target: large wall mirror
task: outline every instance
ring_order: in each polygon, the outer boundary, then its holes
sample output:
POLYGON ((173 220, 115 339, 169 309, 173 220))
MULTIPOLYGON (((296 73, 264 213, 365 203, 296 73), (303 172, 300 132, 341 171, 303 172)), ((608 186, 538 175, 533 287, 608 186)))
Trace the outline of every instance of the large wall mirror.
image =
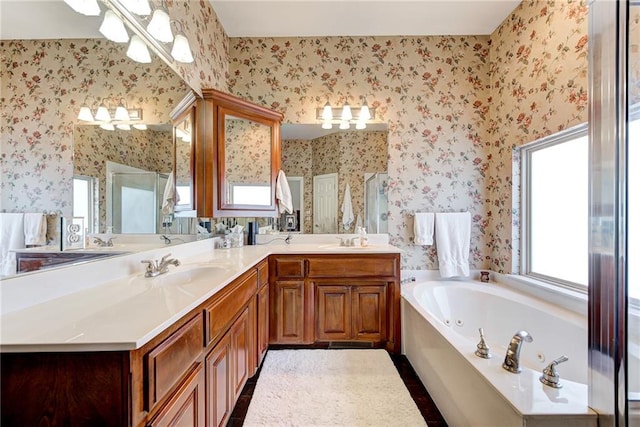
MULTIPOLYGON (((387 179, 388 125, 376 123, 368 125, 366 130, 322 130, 319 124, 283 124, 281 128, 281 169, 285 172, 292 195, 294 212, 282 214, 278 219, 257 218, 264 233, 274 229, 283 232, 298 232, 307 234, 340 233, 355 233, 357 224, 363 226, 371 233, 387 233, 387 179), (349 184, 354 221, 345 228, 342 209, 347 183, 349 184)), ((243 223, 244 219, 236 218, 236 222, 243 223)))

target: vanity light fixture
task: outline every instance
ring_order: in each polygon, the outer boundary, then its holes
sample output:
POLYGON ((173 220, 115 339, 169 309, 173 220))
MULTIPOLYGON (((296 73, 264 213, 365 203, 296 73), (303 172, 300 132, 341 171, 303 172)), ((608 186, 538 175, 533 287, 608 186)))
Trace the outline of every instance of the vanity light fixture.
POLYGON ((131 130, 131 126, 130 125, 125 123, 121 123, 116 125, 116 128, 120 130, 127 130, 127 131, 131 130))
POLYGON ((175 37, 172 48, 171 52, 171 56, 177 61, 183 63, 192 63, 194 60, 187 37, 182 33, 178 33, 175 37))
POLYGON ((331 129, 334 124, 339 124, 339 129, 344 130, 349 129, 351 124, 355 124, 356 129, 365 129, 367 123, 374 119, 375 113, 375 109, 369 107, 365 100, 361 107, 351 107, 346 101, 342 108, 332 108, 328 101, 322 108, 316 108, 316 119, 322 122, 322 129, 331 129))
POLYGON ((154 10, 152 16, 151 20, 147 26, 147 31, 156 39, 165 43, 169 43, 173 41, 174 37, 171 28, 170 21, 170 17, 164 5, 164 0, 161 7, 154 10))
POLYGON ((93 114, 85 102, 81 107, 78 115, 78 119, 82 121, 86 121, 90 122, 94 121, 94 117, 93 114))
POLYGON ((120 121, 129 121, 130 119, 129 113, 127 109, 124 105, 124 103, 122 99, 121 100, 117 107, 115 111, 114 118, 115 120, 120 121))
POLYGON ((112 123, 101 123, 99 127, 105 130, 112 131, 116 129, 112 123))
POLYGON ((95 116, 95 120, 99 121, 103 121, 107 122, 111 121, 111 117, 108 109, 104 103, 105 102, 101 103, 96 112, 95 116))
POLYGON ((151 63, 151 57, 148 49, 146 45, 139 36, 134 34, 132 35, 130 43, 126 53, 129 58, 137 62, 142 63, 151 63))
POLYGON ((103 21, 99 29, 100 33, 108 39, 117 43, 125 43, 129 41, 129 36, 122 21, 115 13, 110 10, 107 10, 103 19, 103 21))
POLYGON ((88 16, 99 16, 101 11, 99 6, 96 0, 64 0, 64 2, 72 8, 75 12, 88 16))
POLYGON ((151 9, 148 0, 120 0, 127 9, 131 12, 137 15, 142 16, 147 16, 151 13, 151 9))
POLYGON ((132 127, 138 130, 145 130, 147 129, 147 125, 143 123, 139 124, 135 124, 131 125, 134 126, 132 127))
MULTIPOLYGON (((142 109, 138 108, 127 108, 123 97, 119 100, 116 109, 111 109, 106 105, 116 105, 115 98, 104 98, 99 100, 100 104, 94 115, 91 109, 86 102, 82 104, 78 116, 78 120, 89 123, 99 124, 100 128, 111 131, 116 128, 124 130, 130 130, 132 125, 138 129, 146 129, 146 125, 140 122, 142 119, 142 109)), ((99 101, 90 96, 87 98, 93 98, 96 103, 99 101)))

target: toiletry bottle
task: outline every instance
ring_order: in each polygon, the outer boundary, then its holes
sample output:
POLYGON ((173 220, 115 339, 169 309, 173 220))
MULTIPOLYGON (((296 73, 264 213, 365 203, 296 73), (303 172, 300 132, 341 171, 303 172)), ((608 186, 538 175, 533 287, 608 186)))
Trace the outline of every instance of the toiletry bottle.
POLYGON ((360 245, 361 247, 365 247, 368 246, 368 238, 365 227, 362 227, 359 229, 360 233, 360 245))

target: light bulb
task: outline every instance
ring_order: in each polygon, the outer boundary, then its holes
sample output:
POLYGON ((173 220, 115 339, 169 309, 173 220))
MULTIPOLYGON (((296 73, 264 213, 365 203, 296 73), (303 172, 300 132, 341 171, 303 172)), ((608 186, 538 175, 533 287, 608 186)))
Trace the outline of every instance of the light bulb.
POLYGON ((130 12, 140 16, 148 16, 151 12, 151 8, 150 8, 148 0, 120 0, 130 12))
POLYGON ((152 18, 147 27, 148 32, 156 39, 162 42, 169 43, 173 41, 173 36, 170 24, 170 18, 168 14, 165 10, 161 9, 156 9, 153 13, 152 18))
POLYGON ((116 109, 114 117, 115 120, 122 121, 129 121, 130 117, 128 112, 126 108, 121 104, 116 108, 116 109))
POLYGON ((109 123, 104 123, 99 126, 99 127, 103 129, 108 131, 112 131, 116 129, 115 128, 113 124, 109 123))
POLYGON ((111 121, 111 118, 109 112, 107 108, 104 104, 101 104, 98 108, 96 113, 95 115, 95 119, 99 121, 111 121))
POLYGON ((102 24, 99 29, 100 33, 110 40, 119 43, 125 43, 129 41, 129 36, 122 21, 118 17, 115 13, 110 10, 107 10, 104 17, 102 24))
POLYGON ((133 60, 140 63, 151 63, 151 57, 147 47, 140 37, 134 34, 131 39, 126 55, 133 60))
POLYGON ((115 126, 117 127, 116 128, 120 130, 124 130, 128 131, 131 130, 131 126, 128 124, 119 124, 115 126))
POLYGON ((328 130, 332 128, 332 124, 330 120, 324 120, 322 124, 322 129, 324 129, 328 130))
POLYGON ((182 34, 176 34, 175 38, 171 52, 171 56, 177 61, 183 63, 192 63, 194 60, 189 44, 188 39, 182 34))
POLYGON ((86 121, 90 122, 94 121, 94 118, 92 113, 88 106, 85 104, 83 104, 80 109, 78 116, 78 120, 86 121))
POLYGON ((98 4, 96 0, 64 0, 73 10, 81 14, 89 16, 100 16, 100 9, 98 4))
POLYGON ((329 102, 327 101, 328 102, 324 105, 322 115, 322 119, 325 121, 329 121, 333 119, 332 107, 331 106, 329 102))
POLYGON ((360 113, 358 119, 362 121, 367 121, 371 119, 371 116, 369 108, 366 102, 366 100, 360 109, 360 113))
POLYGON ((339 129, 344 130, 349 129, 349 122, 344 120, 340 122, 339 129))
POLYGON ((142 124, 144 123, 140 124, 134 124, 133 127, 134 128, 138 130, 146 130, 147 128, 146 124, 142 124))
POLYGON ((352 119, 353 118, 350 106, 348 103, 345 103, 342 110, 341 119, 343 121, 348 121, 352 119))

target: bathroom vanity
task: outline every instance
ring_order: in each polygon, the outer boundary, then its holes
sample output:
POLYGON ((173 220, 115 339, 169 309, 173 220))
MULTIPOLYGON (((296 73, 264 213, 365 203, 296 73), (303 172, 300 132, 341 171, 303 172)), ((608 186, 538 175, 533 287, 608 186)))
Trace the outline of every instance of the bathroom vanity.
MULTIPOLYGON (((167 251, 160 249, 38 273, 39 284, 28 285, 46 294, 47 284, 66 279, 79 289, 23 307, 9 307, 3 300, 1 351, 2 398, 1 419, 3 425, 112 425, 116 426, 225 425, 248 378, 254 375, 270 344, 331 342, 358 342, 399 352, 399 250, 386 244, 360 249, 314 244, 266 245, 229 249, 213 249, 213 241, 204 240, 172 248, 173 256, 181 260, 182 265, 154 278, 143 278, 142 258, 158 259, 167 251), (101 284, 84 285, 89 271, 96 280, 112 271, 122 271, 122 276, 108 278, 101 284)), ((13 299, 20 291, 3 285, 3 297, 13 299)))

